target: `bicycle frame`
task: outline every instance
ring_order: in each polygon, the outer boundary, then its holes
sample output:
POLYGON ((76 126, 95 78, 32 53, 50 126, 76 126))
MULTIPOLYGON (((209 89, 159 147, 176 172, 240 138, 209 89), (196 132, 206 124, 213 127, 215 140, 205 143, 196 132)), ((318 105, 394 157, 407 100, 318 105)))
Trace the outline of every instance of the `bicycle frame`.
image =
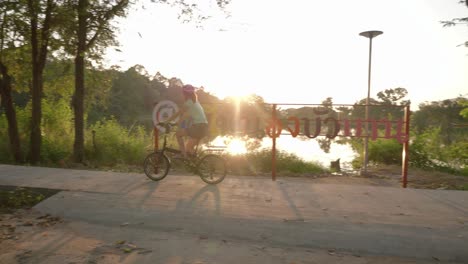
MULTIPOLYGON (((188 158, 182 158, 180 159, 189 171, 201 177, 203 181, 209 184, 216 184, 221 182, 225 177, 227 172, 226 165, 226 161, 221 156, 213 154, 204 154, 204 151, 199 151, 199 143, 198 141, 195 147, 194 155, 188 158)), ((167 136, 170 132, 170 127, 174 124, 165 124, 166 129, 164 133, 162 148, 151 153, 146 157, 143 163, 144 171, 147 177, 148 177, 152 180, 157 181, 164 179, 168 174, 172 164, 170 157, 165 154, 168 153, 180 154, 181 151, 167 146, 167 136)))
MULTIPOLYGON (((163 140, 163 145, 161 150, 157 150, 163 153, 167 152, 175 154, 180 154, 183 152, 177 149, 171 148, 167 146, 167 135, 170 133, 171 125, 166 125, 163 140)), ((198 152, 199 142, 197 142, 197 144, 195 146, 193 156, 194 157, 197 159, 199 158, 198 152)))

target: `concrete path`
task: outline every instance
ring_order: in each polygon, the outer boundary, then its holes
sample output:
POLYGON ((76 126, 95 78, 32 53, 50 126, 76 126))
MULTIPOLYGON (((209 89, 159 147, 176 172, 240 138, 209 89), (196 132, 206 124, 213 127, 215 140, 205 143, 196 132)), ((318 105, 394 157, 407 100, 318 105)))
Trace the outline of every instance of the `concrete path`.
MULTIPOLYGON (((161 182, 148 181, 143 174, 106 172, 0 165, 0 185, 7 185, 52 188, 64 190, 36 206, 38 211, 64 217, 78 233, 103 241, 110 241, 124 235, 149 247, 155 233, 175 236, 196 237, 200 240, 219 241, 233 241, 240 247, 247 244, 262 245, 266 248, 283 248, 350 252, 354 256, 368 255, 406 258, 423 263, 436 261, 460 263, 468 263, 468 192, 440 190, 422 190, 362 185, 317 184, 312 180, 301 178, 284 178, 273 182, 270 178, 252 177, 227 177, 222 183, 215 186, 207 185, 195 176, 169 176, 161 182)), ((139 262, 127 263, 155 263, 151 256, 140 257, 139 262)), ((168 242, 157 244, 161 247, 168 247, 168 242)), ((235 263, 217 260, 211 263, 235 263)), ((173 254, 189 254, 186 248, 184 253, 173 254)), ((166 260, 174 255, 167 255, 166 260)))

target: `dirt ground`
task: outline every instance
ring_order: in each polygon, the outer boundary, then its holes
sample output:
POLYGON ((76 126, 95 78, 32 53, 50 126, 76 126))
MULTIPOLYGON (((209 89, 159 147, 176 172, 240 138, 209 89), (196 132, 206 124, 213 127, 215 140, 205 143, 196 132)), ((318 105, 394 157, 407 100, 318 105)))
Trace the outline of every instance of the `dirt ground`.
MULTIPOLYGON (((329 249, 294 248, 280 247, 271 244, 248 241, 241 241, 213 240, 207 237, 171 232, 155 231, 155 237, 161 238, 147 243, 130 241, 125 239, 128 235, 140 231, 136 230, 111 230, 122 238, 105 241, 93 237, 89 234, 80 234, 74 231, 77 225, 86 225, 87 223, 68 222, 55 216, 42 214, 32 209, 20 209, 5 213, 0 213, 0 263, 66 263, 71 264, 85 263, 92 264, 101 263, 105 264, 116 263, 163 263, 171 264, 194 263, 289 263, 348 263, 352 264, 377 263, 444 263, 437 259, 431 261, 384 256, 361 255, 329 249), (212 253, 215 248, 217 253, 212 253)), ((325 184, 329 183, 338 184, 366 184, 382 186, 401 186, 401 168, 395 166, 370 168, 367 177, 351 173, 339 173, 331 175, 313 175, 314 181, 325 184)), ((430 172, 414 169, 409 170, 408 188, 468 190, 468 177, 457 176, 436 172, 430 172)))
POLYGON ((429 260, 424 260, 387 256, 366 255, 342 251, 333 248, 323 249, 292 247, 287 247, 252 241, 228 240, 215 239, 202 235, 185 234, 180 232, 154 231, 152 241, 132 241, 125 238, 138 236, 138 232, 148 232, 123 227, 108 230, 114 234, 114 239, 102 240, 94 237, 90 234, 82 234, 76 231, 89 223, 69 222, 53 216, 41 214, 33 210, 18 210, 14 213, 2 215, 0 219, 1 234, 0 243, 0 263, 13 264, 37 263, 78 264, 151 263, 176 264, 238 263, 253 264, 261 263, 276 264, 316 264, 323 263, 366 264, 371 263, 392 264, 396 263, 405 264, 445 263, 436 258, 429 260))
MULTIPOLYGON (((301 177, 311 179, 319 183, 342 184, 352 184, 365 185, 402 187, 402 170, 400 166, 392 165, 380 165, 377 167, 369 167, 366 175, 363 175, 357 171, 344 171, 336 173, 326 174, 300 175, 283 175, 279 172, 278 178, 287 177, 301 177)), ((416 168, 409 168, 407 179, 407 188, 422 189, 456 190, 461 190, 468 191, 468 176, 461 176, 435 171, 429 171, 416 168)), ((265 174, 264 176, 269 177, 271 174, 265 174)))
MULTIPOLYGON (((428 171, 416 168, 409 168, 408 173, 407 186, 408 188, 425 189, 435 189, 458 190, 468 190, 468 177, 464 176, 459 176, 436 171, 428 171)), ((397 166, 380 166, 375 168, 370 167, 369 174, 370 174, 369 178, 374 179, 381 179, 385 182, 393 184, 396 186, 401 186, 401 167, 397 166)))

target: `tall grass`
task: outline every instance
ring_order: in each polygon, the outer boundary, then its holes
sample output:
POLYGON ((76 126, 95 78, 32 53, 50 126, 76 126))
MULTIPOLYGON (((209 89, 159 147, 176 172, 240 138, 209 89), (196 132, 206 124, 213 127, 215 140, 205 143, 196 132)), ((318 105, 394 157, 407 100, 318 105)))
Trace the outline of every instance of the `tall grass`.
POLYGON ((134 127, 130 130, 120 125, 114 118, 95 123, 86 130, 86 143, 85 147, 86 155, 91 162, 96 166, 111 166, 119 164, 136 165, 141 164, 148 152, 146 151, 152 142, 150 134, 146 132, 144 128, 140 126, 134 127))
MULTIPOLYGON (((148 146, 152 144, 151 134, 145 130, 142 126, 135 126, 129 129, 119 124, 115 119, 111 118, 92 125, 85 128, 85 156, 86 162, 92 164, 93 167, 123 165, 136 165, 141 164, 147 152, 148 146)), ((43 114, 41 125, 42 144, 41 145, 41 164, 48 166, 64 166, 72 164, 74 132, 73 113, 67 101, 61 99, 50 102, 45 99, 42 102, 43 114)), ((16 109, 19 133, 20 135, 22 152, 27 156, 29 152, 30 142, 30 117, 31 109, 29 104, 25 107, 16 109)), ((14 163, 9 144, 8 131, 8 126, 5 114, 0 114, 0 163, 14 163)))
MULTIPOLYGON (((271 173, 272 169, 272 153, 271 149, 262 149, 247 153, 243 155, 227 155, 226 157, 229 165, 229 169, 232 174, 243 175, 261 175, 271 173)), ((277 151, 276 156, 276 168, 278 175, 292 176, 318 174, 328 171, 322 165, 317 162, 309 162, 305 161, 296 155, 282 151, 277 151)))

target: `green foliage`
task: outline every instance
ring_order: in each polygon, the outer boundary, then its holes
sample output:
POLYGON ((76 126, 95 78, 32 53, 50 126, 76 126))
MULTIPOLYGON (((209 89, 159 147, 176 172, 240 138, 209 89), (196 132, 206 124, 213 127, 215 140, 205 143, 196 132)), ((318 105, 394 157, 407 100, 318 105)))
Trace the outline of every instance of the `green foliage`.
MULTIPOLYGON (((407 90, 404 88, 396 88, 392 89, 387 89, 378 93, 377 95, 379 100, 370 97, 369 104, 373 106, 369 106, 369 119, 381 120, 382 119, 395 120, 403 118, 404 110, 402 106, 409 104, 411 102, 408 100, 403 100, 407 94, 407 90)), ((366 103, 366 99, 362 99, 355 104, 352 110, 350 115, 351 119, 365 119, 366 106, 364 106, 366 103)))
POLYGON ((48 100, 43 99, 42 102, 43 111, 42 132, 42 139, 43 141, 41 151, 41 158, 44 163, 57 163, 68 159, 72 149, 73 127, 73 115, 72 110, 68 102, 64 99, 60 99, 56 101, 48 100))
MULTIPOLYGON (((151 114, 154 103, 161 99, 161 90, 166 87, 154 79, 152 82, 147 75, 143 74, 144 70, 142 66, 137 65, 124 72, 112 72, 114 78, 109 85, 110 89, 106 90, 108 95, 99 94, 95 92, 96 96, 92 98, 95 103, 91 104, 90 119, 91 123, 113 116, 119 123, 125 126, 130 126, 136 123, 145 124, 151 124, 151 114)), ((104 76, 101 76, 101 81, 96 82, 92 87, 96 88, 92 90, 100 91, 100 84, 104 76)), ((95 73, 96 78, 100 77, 95 73)))
POLYGON ((427 132, 423 134, 415 134, 413 131, 411 137, 414 139, 411 141, 410 150, 410 157, 409 161, 410 165, 416 167, 426 169, 432 168, 433 166, 432 162, 430 158, 429 150, 426 145, 427 141, 432 141, 434 138, 434 133, 429 133, 427 132))
MULTIPOLYGON (((94 124, 86 130, 86 149, 88 156, 88 161, 95 165, 112 166, 118 164, 139 164, 145 158, 147 146, 151 144, 152 140, 150 135, 145 131, 143 127, 137 126, 128 129, 121 125, 114 119, 110 119, 94 124), (95 132, 95 137, 93 141, 93 129, 95 132)), ((42 100, 43 110, 42 135, 43 142, 41 152, 42 163, 49 165, 58 165, 62 166, 68 162, 72 153, 73 139, 73 113, 66 99, 55 100, 42 100)), ((24 108, 17 108, 18 122, 21 140, 25 143, 21 146, 26 153, 29 139, 30 113, 30 103, 24 108)), ((8 144, 7 122, 4 113, 0 117, 0 162, 13 163, 13 158, 10 152, 8 144)))
POLYGON ((8 162, 9 163, 13 162, 13 157, 9 146, 10 142, 8 138, 8 126, 6 116, 4 113, 0 114, 0 161, 8 162))
POLYGON ((115 165, 120 163, 132 165, 141 163, 147 153, 146 150, 147 146, 151 144, 152 141, 151 136, 146 133, 143 127, 136 126, 129 130, 121 125, 113 118, 101 121, 100 121, 90 127, 86 132, 86 144, 85 148, 87 156, 94 164, 109 166, 115 165), (93 130, 95 134, 93 138, 93 130))
POLYGON ((399 105, 406 105, 410 102, 407 100, 402 100, 403 98, 407 96, 408 92, 405 88, 398 87, 400 88, 389 89, 385 89, 385 90, 378 93, 377 96, 380 100, 380 104, 385 105, 397 105, 397 102, 399 102, 399 105))
POLYGON ((74 81, 74 75, 73 60, 62 60, 55 58, 51 58, 46 62, 46 66, 43 77, 44 83, 44 93, 47 98, 55 99, 64 98, 69 98, 73 95, 74 81))
POLYGON ((46 198, 43 194, 33 192, 28 189, 19 187, 13 190, 0 190, 0 205, 1 205, 0 209, 14 209, 33 206, 46 198))
MULTIPOLYGON (((21 148, 22 153, 27 153, 30 137, 30 123, 31 109, 29 103, 27 106, 23 108, 17 107, 15 108, 18 126, 19 136, 22 143, 21 148)), ((3 112, 0 115, 0 162, 12 163, 14 162, 13 155, 10 150, 9 144, 8 127, 6 116, 3 112)))
POLYGON ((428 129, 440 128, 439 136, 440 136, 444 144, 448 145, 461 140, 468 134, 468 127, 456 127, 456 124, 460 124, 464 123, 463 117, 460 114, 464 107, 459 102, 459 98, 455 99, 450 99, 422 104, 419 106, 420 110, 414 113, 411 120, 411 124, 417 134, 421 134, 428 129))
MULTIPOLYGON (((468 17, 461 17, 457 18, 453 18, 450 20, 441 21, 439 22, 443 24, 443 27, 450 27, 458 25, 468 25, 468 17)), ((468 7, 468 1, 466 0, 459 0, 457 1, 461 4, 465 4, 466 7, 468 7)), ((465 42, 458 45, 459 46, 463 46, 468 47, 468 41, 465 41, 465 42)))
MULTIPOLYGON (((53 164, 67 159, 71 151, 73 130, 72 115, 72 110, 64 98, 57 101, 44 99, 42 101, 43 110, 42 123, 42 137, 41 160, 47 164, 53 164)), ((27 153, 30 136, 30 125, 31 105, 29 102, 24 108, 16 107, 18 127, 20 138, 23 143, 22 148, 23 153, 27 153)), ((8 135, 7 131, 8 127, 5 116, 3 113, 0 117, 0 161, 9 163, 13 162, 13 158, 8 146, 8 135)))
POLYGON ((369 156, 369 160, 375 162, 383 164, 401 164, 402 158, 401 160, 402 154, 402 145, 395 139, 378 139, 375 141, 369 141, 369 146, 368 150, 369 156))
POLYGON ((440 135, 441 131, 441 128, 433 128, 427 130, 423 133, 411 136, 413 139, 410 148, 410 164, 416 167, 428 169, 435 169, 451 173, 463 174, 467 172, 468 156, 468 144, 467 140, 458 142, 454 144, 445 145, 440 135))
POLYGON ((33 206, 45 199, 57 193, 58 190, 47 189, 41 188, 17 187, 11 186, 0 186, 0 213, 5 212, 10 212, 14 209, 24 208, 28 208, 33 206))
MULTIPOLYGON (((207 13, 206 5, 199 1, 171 0, 150 0, 154 3, 165 4, 170 6, 179 8, 178 19, 185 23, 192 23, 199 27, 203 27, 204 23, 208 20, 212 18, 207 13)), ((212 8, 217 8, 221 11, 227 16, 229 15, 226 8, 231 2, 231 0, 215 0, 215 5, 211 2, 209 6, 212 8)))
POLYGON ((468 98, 466 98, 460 97, 459 99, 458 97, 458 102, 463 108, 460 112, 460 114, 463 118, 468 119, 468 98))
MULTIPOLYGON (((393 164, 400 165, 402 156, 402 145, 395 139, 384 139, 380 138, 376 140, 369 140, 368 145, 368 158, 369 162, 371 162, 388 165, 393 164)), ((351 146, 356 153, 356 158, 352 162, 353 168, 359 168, 362 166, 364 145, 363 139, 355 139, 350 141, 351 146)))
POLYGON ((121 17, 125 17, 127 8, 133 3, 127 0, 85 1, 65 1, 59 7, 56 20, 61 24, 55 31, 59 39, 61 47, 60 52, 70 55, 75 56, 78 50, 81 56, 97 61, 102 60, 102 55, 107 47, 119 45, 116 36, 117 28, 115 23, 111 22, 116 18, 121 17), (78 47, 79 40, 84 41, 84 47, 78 47), (85 28, 84 32, 79 29, 80 24, 85 28), (86 39, 79 39, 84 36, 86 39))
POLYGON ((468 141, 465 140, 468 136, 468 128, 462 125, 465 122, 462 116, 464 112, 466 99, 459 96, 459 98, 428 103, 420 105, 420 110, 414 113, 412 120, 413 127, 412 142, 410 149, 411 154, 410 159, 410 163, 414 166, 422 168, 428 168, 451 173, 462 174, 466 173, 468 162, 468 141))

